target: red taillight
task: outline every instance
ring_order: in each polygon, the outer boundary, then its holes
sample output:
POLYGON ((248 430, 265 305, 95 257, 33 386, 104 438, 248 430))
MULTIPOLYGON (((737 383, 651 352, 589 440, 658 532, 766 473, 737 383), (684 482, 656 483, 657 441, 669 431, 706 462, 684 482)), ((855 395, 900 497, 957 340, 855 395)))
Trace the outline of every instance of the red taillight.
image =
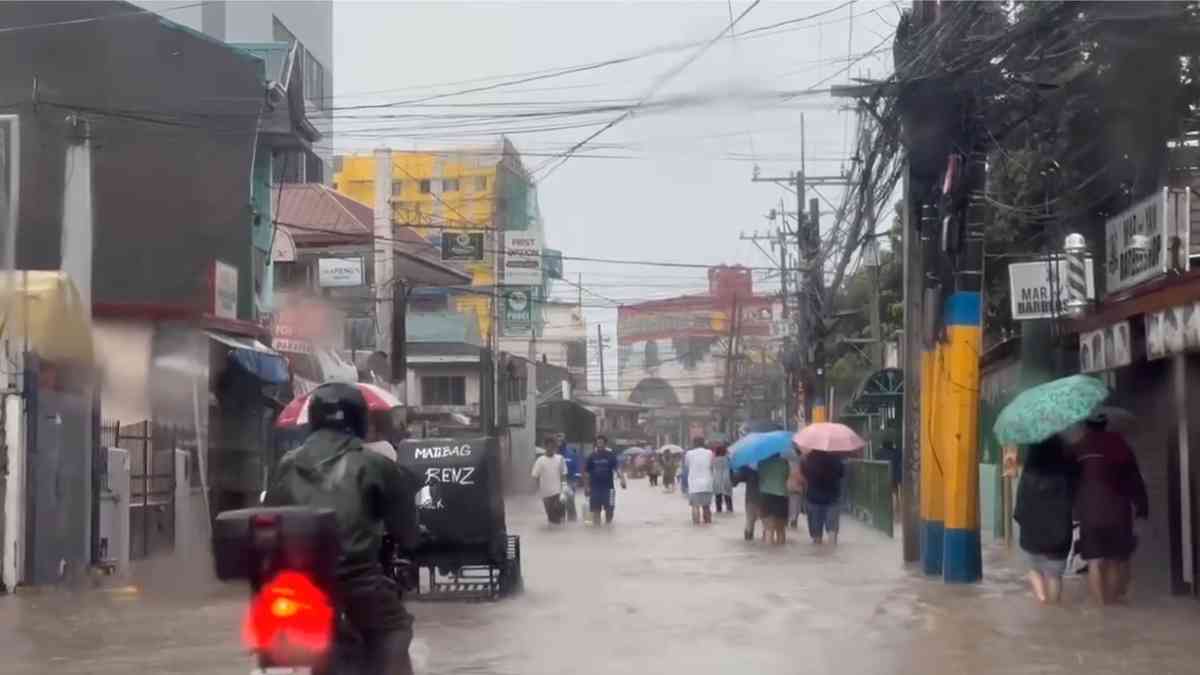
POLYGON ((295 571, 283 571, 263 587, 251 602, 244 627, 244 640, 248 648, 254 651, 281 655, 288 661, 319 657, 327 651, 332 641, 334 617, 334 611, 325 593, 303 574, 295 571))

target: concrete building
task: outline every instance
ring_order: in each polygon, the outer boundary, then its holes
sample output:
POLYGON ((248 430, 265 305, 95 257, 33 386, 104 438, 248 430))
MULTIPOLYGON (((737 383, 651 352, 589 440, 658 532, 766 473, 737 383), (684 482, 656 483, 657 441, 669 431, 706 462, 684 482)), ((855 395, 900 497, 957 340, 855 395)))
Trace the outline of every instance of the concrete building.
POLYGON ((143 0, 134 3, 159 14, 167 19, 220 41, 246 48, 268 46, 272 43, 295 44, 298 64, 303 73, 303 86, 306 111, 322 138, 322 144, 308 148, 292 148, 276 158, 273 180, 295 182, 328 182, 332 174, 332 150, 333 140, 332 115, 327 112, 331 107, 334 88, 334 55, 333 44, 334 16, 332 0, 208 0, 186 4, 171 0, 143 0))
POLYGON ((503 137, 492 147, 469 148, 442 152, 404 151, 388 149, 339 157, 333 188, 357 201, 375 206, 377 237, 391 238, 396 227, 411 227, 427 239, 431 250, 470 273, 472 281, 466 288, 422 291, 419 302, 426 312, 449 310, 474 314, 486 342, 495 337, 492 327, 497 309, 493 302, 496 284, 520 288, 529 301, 520 306, 527 314, 507 316, 508 301, 504 305, 501 337, 518 339, 504 342, 502 349, 527 355, 529 336, 539 321, 540 298, 544 297, 545 276, 542 261, 543 227, 537 206, 536 191, 515 146, 503 137))
POLYGON ((720 266, 709 269, 709 292, 621 306, 618 310, 618 389, 629 401, 653 407, 644 430, 661 443, 687 444, 694 436, 708 436, 719 432, 723 415, 737 417, 746 399, 745 391, 726 391, 726 382, 742 385, 747 378, 727 377, 731 337, 737 337, 734 349, 736 373, 757 361, 766 361, 779 350, 771 345, 781 337, 782 325, 776 320, 782 310, 779 298, 773 295, 755 295, 750 269, 720 266), (735 326, 731 319, 736 305, 740 319, 735 326))
POLYGON ((581 306, 576 303, 567 303, 550 300, 541 302, 542 330, 535 343, 535 353, 538 360, 556 366, 567 368, 573 391, 584 392, 588 391, 588 377, 587 330, 581 306))

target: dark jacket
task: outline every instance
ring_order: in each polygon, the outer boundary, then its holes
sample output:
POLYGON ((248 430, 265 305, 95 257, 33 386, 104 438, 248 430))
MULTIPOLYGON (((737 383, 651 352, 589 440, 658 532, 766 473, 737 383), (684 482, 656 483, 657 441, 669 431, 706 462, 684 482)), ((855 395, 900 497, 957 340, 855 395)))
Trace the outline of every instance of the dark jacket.
POLYGON ((344 578, 381 571, 381 547, 384 534, 388 534, 402 550, 410 550, 416 547, 418 533, 415 497, 417 482, 408 472, 383 456, 363 449, 361 441, 356 437, 329 430, 321 430, 311 434, 302 446, 289 452, 281 459, 275 478, 266 496, 266 504, 274 506, 298 505, 332 509, 337 513, 342 548, 337 572, 344 578))
POLYGON ((841 481, 844 474, 844 464, 841 457, 836 454, 813 450, 807 453, 801 463, 801 470, 807 484, 806 493, 806 498, 809 502, 820 505, 834 504, 841 498, 841 481))
POLYGON ((1019 544, 1026 552, 1064 559, 1069 554, 1073 537, 1073 520, 1072 515, 1078 481, 1078 468, 1056 439, 1052 439, 1030 447, 1019 483, 1014 508, 1013 518, 1021 526, 1019 544))

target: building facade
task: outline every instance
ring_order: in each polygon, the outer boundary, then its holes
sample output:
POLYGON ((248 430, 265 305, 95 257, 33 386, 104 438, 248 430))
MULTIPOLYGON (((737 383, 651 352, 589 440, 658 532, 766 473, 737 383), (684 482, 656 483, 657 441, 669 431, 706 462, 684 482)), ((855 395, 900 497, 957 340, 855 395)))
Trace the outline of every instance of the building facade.
POLYGON ((297 65, 302 72, 305 108, 324 141, 317 147, 287 149, 276 157, 273 180, 292 182, 328 182, 331 176, 333 134, 331 109, 334 86, 333 0, 210 0, 189 4, 165 0, 142 0, 135 4, 160 14, 167 19, 222 42, 247 47, 281 44, 297 45, 297 65))
POLYGON ((720 432, 723 419, 735 416, 746 400, 740 387, 749 384, 741 374, 749 371, 749 365, 775 358, 781 325, 777 320, 781 307, 777 296, 755 295, 750 269, 738 267, 715 267, 709 270, 709 292, 623 306, 618 309, 618 391, 629 401, 653 407, 646 424, 646 433, 657 434, 665 442, 686 443, 696 436, 707 436, 720 432), (732 322, 735 310, 741 319, 732 322))

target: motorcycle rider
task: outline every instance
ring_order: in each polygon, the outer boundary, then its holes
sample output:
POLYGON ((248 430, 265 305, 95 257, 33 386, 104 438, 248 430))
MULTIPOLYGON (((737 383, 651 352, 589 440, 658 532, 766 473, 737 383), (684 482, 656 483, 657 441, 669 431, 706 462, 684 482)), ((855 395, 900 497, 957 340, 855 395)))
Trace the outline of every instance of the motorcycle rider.
MULTIPOLYGON (((286 454, 280 461, 275 480, 264 499, 268 506, 305 506, 333 509, 337 514, 341 552, 337 569, 337 587, 333 590, 336 604, 351 627, 361 636, 362 673, 385 675, 407 675, 413 672, 408 650, 413 636, 411 615, 405 609, 396 582, 384 572, 381 551, 385 533, 402 551, 416 548, 418 532, 415 496, 418 486, 414 477, 394 462, 377 453, 364 450, 363 441, 367 434, 368 408, 362 393, 351 384, 330 383, 313 390, 308 410, 313 431, 302 446, 286 454)), ((337 672, 338 656, 336 648, 331 661, 333 672, 337 672)))

